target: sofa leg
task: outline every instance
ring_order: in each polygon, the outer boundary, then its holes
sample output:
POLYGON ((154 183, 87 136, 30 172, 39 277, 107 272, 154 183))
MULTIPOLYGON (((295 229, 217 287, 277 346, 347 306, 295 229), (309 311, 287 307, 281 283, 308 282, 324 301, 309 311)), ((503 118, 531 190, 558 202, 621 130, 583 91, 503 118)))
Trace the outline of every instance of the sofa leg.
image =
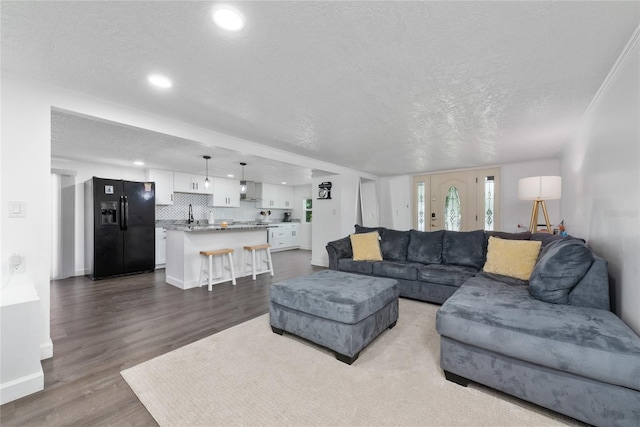
POLYGON ((359 356, 359 352, 353 356, 352 357, 341 354, 335 351, 335 355, 336 359, 340 361, 349 365, 356 361, 359 356))
POLYGON ((469 384, 470 380, 467 379, 458 375, 445 370, 444 369, 445 378, 449 381, 453 382, 464 387, 465 387, 469 384))
POLYGON ((277 328, 272 325, 271 324, 271 328, 273 332, 279 335, 283 335, 283 329, 277 328))
POLYGON ((389 329, 391 329, 395 327, 397 322, 397 320, 393 322, 388 328, 389 329))

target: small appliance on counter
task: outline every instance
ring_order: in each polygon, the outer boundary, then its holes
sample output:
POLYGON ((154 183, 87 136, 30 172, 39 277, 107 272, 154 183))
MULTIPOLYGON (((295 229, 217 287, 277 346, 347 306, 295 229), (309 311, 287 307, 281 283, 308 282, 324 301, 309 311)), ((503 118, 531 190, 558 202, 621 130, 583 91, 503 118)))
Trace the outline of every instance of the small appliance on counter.
POLYGON ((291 222, 291 213, 289 212, 285 212, 283 217, 282 222, 291 222))

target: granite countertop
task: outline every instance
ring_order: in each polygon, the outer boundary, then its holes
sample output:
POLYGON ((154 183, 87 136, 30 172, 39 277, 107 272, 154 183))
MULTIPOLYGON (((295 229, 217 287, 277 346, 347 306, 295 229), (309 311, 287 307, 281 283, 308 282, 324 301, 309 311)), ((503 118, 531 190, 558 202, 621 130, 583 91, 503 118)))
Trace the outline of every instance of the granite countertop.
POLYGON ((231 230, 235 231, 242 230, 246 230, 267 229, 269 226, 269 224, 240 224, 236 223, 231 225, 223 226, 219 224, 210 225, 208 224, 181 224, 165 225, 164 228, 168 230, 185 231, 191 232, 206 231, 224 231, 231 230))
MULTIPOLYGON (((274 222, 246 221, 236 221, 230 220, 228 221, 229 225, 223 227, 220 222, 216 221, 213 225, 209 224, 207 220, 200 220, 190 224, 183 220, 159 220, 155 222, 157 227, 165 228, 166 230, 189 231, 213 231, 236 230, 247 230, 264 229, 281 224, 289 224, 292 222, 274 222)), ((299 223, 298 221, 294 220, 293 223, 299 223)))

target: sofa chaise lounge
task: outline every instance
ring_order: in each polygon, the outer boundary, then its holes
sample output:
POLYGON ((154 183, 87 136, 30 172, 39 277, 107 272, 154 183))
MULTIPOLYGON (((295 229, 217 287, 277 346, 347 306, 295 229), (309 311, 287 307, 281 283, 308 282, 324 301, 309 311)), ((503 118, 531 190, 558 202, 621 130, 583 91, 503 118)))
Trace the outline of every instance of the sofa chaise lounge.
POLYGON ((350 237, 328 243, 329 265, 332 269, 374 276, 396 278, 401 296, 442 304, 437 314, 436 328, 441 336, 441 366, 448 380, 464 385, 472 380, 593 425, 640 426, 640 338, 610 310, 607 262, 592 253, 582 240, 539 233, 454 232, 448 231, 429 232, 392 230, 384 228, 367 228, 356 226, 356 233, 377 232, 380 236, 381 261, 354 261, 350 237), (491 236, 506 240, 539 241, 541 248, 529 281, 483 271, 491 236))

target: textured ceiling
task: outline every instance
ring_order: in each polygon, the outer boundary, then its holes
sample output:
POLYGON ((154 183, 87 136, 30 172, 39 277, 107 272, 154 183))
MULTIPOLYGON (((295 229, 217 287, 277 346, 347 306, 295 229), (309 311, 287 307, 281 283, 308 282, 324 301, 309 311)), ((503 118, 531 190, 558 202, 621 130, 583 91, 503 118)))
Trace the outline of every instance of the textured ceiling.
POLYGON ((289 185, 301 185, 311 183, 312 170, 297 166, 217 147, 213 148, 200 143, 155 132, 56 109, 52 113, 52 157, 108 164, 132 168, 135 160, 144 160, 144 168, 157 168, 206 175, 207 169, 203 155, 209 155, 208 170, 209 176, 225 177, 231 174, 238 179, 242 179, 242 167, 239 162, 246 163, 244 176, 246 180, 278 184, 285 182, 289 185))
POLYGON ((571 136, 589 104, 640 21, 640 2, 239 2, 233 4, 246 16, 247 26, 239 33, 227 33, 213 26, 208 14, 214 2, 51 2, 2 2, 2 70, 47 82, 297 154, 380 175, 389 175, 493 164, 556 156, 571 136), (165 73, 174 80, 174 88, 162 94, 147 85, 144 79, 149 72, 165 73))

